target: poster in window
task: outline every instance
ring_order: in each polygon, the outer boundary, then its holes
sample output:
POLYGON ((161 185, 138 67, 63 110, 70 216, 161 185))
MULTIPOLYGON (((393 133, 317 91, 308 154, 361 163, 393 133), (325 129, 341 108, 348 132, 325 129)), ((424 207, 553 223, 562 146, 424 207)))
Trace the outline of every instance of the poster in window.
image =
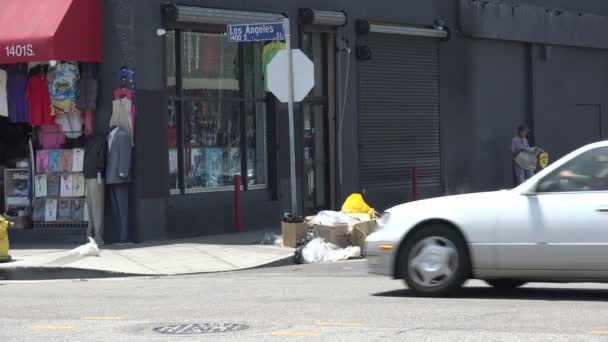
POLYGON ((241 174, 241 163, 240 148, 234 148, 234 147, 229 149, 228 156, 228 165, 227 176, 231 177, 237 174, 241 174))
POLYGON ((223 185, 220 180, 224 174, 223 159, 223 148, 205 148, 205 172, 207 180, 207 187, 218 187, 223 185))
POLYGON ((192 187, 204 187, 205 185, 204 181, 205 177, 205 156, 203 153, 203 149, 197 148, 193 148, 190 155, 191 161, 191 169, 192 187))

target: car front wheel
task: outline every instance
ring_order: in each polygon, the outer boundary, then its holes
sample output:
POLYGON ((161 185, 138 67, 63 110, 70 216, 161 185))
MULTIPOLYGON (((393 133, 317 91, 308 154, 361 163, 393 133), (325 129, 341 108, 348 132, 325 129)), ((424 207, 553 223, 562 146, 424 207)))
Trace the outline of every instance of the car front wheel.
POLYGON ((467 246, 462 236, 453 228, 445 225, 433 224, 420 229, 409 238, 401 254, 401 260, 402 274, 409 289, 417 295, 428 296, 443 296, 448 295, 462 286, 470 274, 470 264, 467 246))

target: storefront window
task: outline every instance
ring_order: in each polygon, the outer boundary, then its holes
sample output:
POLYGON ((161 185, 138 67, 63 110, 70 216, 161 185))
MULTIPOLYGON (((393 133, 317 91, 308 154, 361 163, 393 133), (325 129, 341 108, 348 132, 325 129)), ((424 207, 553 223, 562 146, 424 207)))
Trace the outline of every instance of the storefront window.
POLYGON ((167 56, 167 62, 175 64, 167 67, 169 93, 173 92, 170 71, 176 70, 175 81, 176 91, 169 106, 169 155, 172 193, 191 193, 205 191, 230 190, 234 185, 234 175, 242 175, 244 188, 266 187, 267 181, 267 157, 266 108, 264 101, 262 62, 262 43, 237 44, 229 42, 225 34, 179 31, 173 37, 173 42, 180 41, 178 48, 167 39, 167 56), (176 63, 177 58, 181 60, 181 69, 176 63), (184 188, 180 190, 180 177, 184 188))

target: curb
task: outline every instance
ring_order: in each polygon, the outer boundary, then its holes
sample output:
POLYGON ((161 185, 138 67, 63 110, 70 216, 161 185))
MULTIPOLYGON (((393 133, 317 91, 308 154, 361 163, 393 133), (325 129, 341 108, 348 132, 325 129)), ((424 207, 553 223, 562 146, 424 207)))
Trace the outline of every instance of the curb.
POLYGON ((238 269, 204 272, 165 274, 145 274, 127 273, 99 270, 68 267, 41 267, 37 266, 29 267, 20 266, 12 268, 0 268, 0 281, 27 281, 50 280, 96 279, 115 278, 146 277, 159 277, 180 276, 210 274, 218 273, 233 272, 265 268, 270 268, 286 266, 294 264, 294 256, 290 255, 267 263, 256 266, 238 269))

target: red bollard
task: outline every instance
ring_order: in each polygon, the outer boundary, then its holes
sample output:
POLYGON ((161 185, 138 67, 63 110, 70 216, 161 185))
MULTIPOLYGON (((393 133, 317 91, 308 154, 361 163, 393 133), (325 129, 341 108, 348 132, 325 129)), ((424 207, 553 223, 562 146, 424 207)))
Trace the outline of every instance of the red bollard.
POLYGON ((413 199, 415 202, 418 198, 419 194, 418 188, 419 186, 418 171, 416 167, 413 167, 412 170, 412 191, 413 199))
POLYGON ((242 233, 242 221, 241 200, 241 196, 240 192, 241 184, 241 175, 234 175, 234 197, 235 219, 235 229, 237 233, 242 233))

